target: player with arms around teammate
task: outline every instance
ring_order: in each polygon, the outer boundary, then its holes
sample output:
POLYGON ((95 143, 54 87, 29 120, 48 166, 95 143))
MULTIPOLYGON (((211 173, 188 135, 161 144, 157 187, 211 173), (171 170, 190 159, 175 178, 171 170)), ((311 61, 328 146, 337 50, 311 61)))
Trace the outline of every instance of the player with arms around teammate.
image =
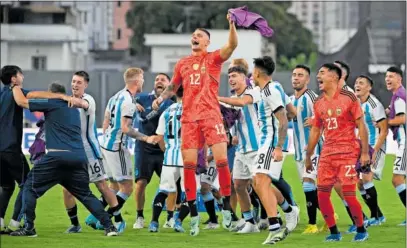
MULTIPOLYGON (((134 100, 135 94, 141 90, 144 81, 143 70, 139 68, 128 68, 124 74, 125 88, 121 90, 109 99, 105 114, 103 125, 104 140, 101 146, 104 160, 106 164, 106 171, 110 181, 110 188, 117 193, 116 195, 120 210, 125 202, 132 193, 133 189, 133 172, 130 153, 128 149, 128 139, 129 137, 148 142, 153 142, 148 137, 132 128, 132 122, 136 107, 134 100)), ((116 222, 121 222, 120 230, 124 230, 126 223, 124 220, 115 219, 116 222)))
POLYGON ((221 193, 224 197, 224 210, 222 211, 224 219, 228 222, 227 226, 231 226, 231 216, 229 199, 231 194, 231 175, 228 167, 227 154, 227 139, 219 104, 217 98, 219 90, 221 68, 223 62, 229 59, 238 44, 238 39, 235 25, 228 14, 227 17, 229 24, 229 38, 227 44, 220 49, 213 52, 208 52, 207 49, 210 43, 210 35, 208 31, 202 28, 196 29, 192 36, 191 42, 192 50, 192 55, 183 58, 175 65, 174 75, 170 84, 161 95, 153 104, 154 109, 158 109, 159 105, 174 94, 182 82, 184 90, 183 103, 183 111, 181 119, 182 125, 181 137, 182 141, 182 152, 184 164, 184 182, 186 194, 191 213, 191 235, 197 235, 199 232, 199 218, 196 203, 196 180, 195 173, 197 164, 198 150, 203 147, 204 143, 211 147, 219 175, 219 179, 221 187, 221 193))
MULTIPOLYGON (((51 188, 57 184, 61 185, 74 195, 77 199, 83 203, 87 209, 99 219, 105 228, 105 235, 110 236, 117 236, 117 230, 111 221, 107 212, 105 212, 102 205, 92 193, 89 186, 88 161, 84 149, 81 133, 81 125, 79 111, 74 108, 69 108, 67 101, 42 99, 34 100, 28 100, 23 94, 19 86, 15 86, 13 90, 13 94, 18 105, 31 111, 39 111, 44 112, 46 129, 45 130, 47 153, 31 170, 24 186, 24 199, 22 213, 24 214, 25 226, 9 235, 14 236, 28 236, 33 237, 37 236, 34 226, 35 214, 37 199, 44 194, 51 188)), ((50 85, 50 92, 65 94, 65 86, 54 83, 50 85)))
POLYGON ((306 125, 307 119, 313 117, 313 106, 315 101, 318 96, 315 92, 307 88, 310 80, 310 69, 304 65, 297 65, 292 73, 292 85, 294 90, 294 94, 292 97, 293 104, 296 109, 296 115, 293 119, 293 134, 295 153, 295 158, 299 175, 302 181, 303 189, 305 194, 308 217, 308 224, 303 233, 308 234, 317 233, 318 229, 316 223, 318 204, 318 199, 316 186, 317 170, 318 161, 322 145, 322 138, 318 142, 315 151, 311 158, 313 167, 313 171, 310 173, 305 172, 305 152, 307 147, 310 134, 310 127, 306 125))
POLYGON ((154 141, 158 143, 163 149, 164 155, 159 188, 159 192, 156 196, 153 203, 153 211, 152 220, 149 226, 149 232, 157 232, 159 227, 158 221, 166 200, 169 195, 175 196, 177 193, 177 182, 181 177, 181 188, 183 185, 183 164, 181 150, 181 124, 180 120, 182 113, 182 103, 183 89, 182 86, 178 89, 176 96, 178 101, 170 106, 161 114, 156 132, 157 135, 154 137, 154 141))
MULTIPOLYGON (((391 67, 387 69, 385 80, 387 89, 392 92, 391 104, 388 110, 388 124, 393 134, 393 139, 398 141, 398 149, 396 153, 396 158, 394 162, 392 182, 404 206, 406 207, 406 181, 405 183, 406 175, 406 126, 406 90, 403 86, 402 81, 402 71, 396 67, 391 67)), ((405 220, 401 225, 405 226, 406 222, 405 220)))
POLYGON ((358 176, 355 167, 359 157, 362 166, 369 166, 370 160, 368 152, 368 137, 366 127, 363 118, 363 112, 355 95, 349 91, 341 89, 338 84, 342 74, 340 68, 333 64, 324 64, 319 70, 317 77, 319 88, 323 93, 318 98, 314 104, 314 116, 312 120, 312 126, 307 149, 305 164, 307 172, 311 174, 312 168, 311 157, 320 138, 322 128, 324 131, 324 145, 322 149, 318 166, 318 180, 317 184, 318 192, 318 200, 320 209, 330 230, 331 234, 326 237, 326 241, 340 241, 342 237, 336 225, 333 208, 330 197, 331 191, 336 182, 340 183, 346 202, 347 202, 357 227, 357 232, 353 240, 356 241, 365 241, 369 237, 364 225, 362 209, 360 204, 356 197, 356 185, 358 181, 358 176), (361 148, 356 137, 355 130, 356 126, 358 128, 361 141, 361 148))
POLYGON ((383 105, 381 103, 371 92, 373 85, 373 81, 369 76, 361 75, 356 79, 355 86, 355 94, 360 100, 362 109, 364 112, 364 120, 367 127, 368 135, 368 142, 370 146, 374 148, 374 153, 372 159, 371 171, 368 174, 362 173, 358 186, 361 194, 371 213, 371 219, 369 222, 370 225, 379 225, 386 220, 385 219, 378 205, 378 195, 374 184, 373 179, 381 180, 383 170, 385 163, 386 140, 388 131, 387 119, 383 105))
MULTIPOLYGON (((96 130, 96 104, 94 98, 90 95, 85 93, 85 89, 88 87, 89 79, 89 74, 84 71, 78 71, 73 76, 71 84, 73 97, 77 99, 81 99, 83 104, 85 105, 84 108, 79 108, 81 124, 81 131, 83 144, 88 161, 88 170, 90 182, 94 183, 102 195, 101 201, 105 208, 109 202, 111 209, 107 210, 117 215, 115 210, 118 206, 118 202, 114 193, 109 188, 106 182, 107 178, 102 160, 102 156, 96 130)), ((77 215, 77 207, 75 199, 71 193, 64 188, 63 191, 65 206, 72 225, 67 229, 66 233, 77 233, 81 231, 77 215)), ((121 226, 119 221, 116 226, 118 228, 121 226)))

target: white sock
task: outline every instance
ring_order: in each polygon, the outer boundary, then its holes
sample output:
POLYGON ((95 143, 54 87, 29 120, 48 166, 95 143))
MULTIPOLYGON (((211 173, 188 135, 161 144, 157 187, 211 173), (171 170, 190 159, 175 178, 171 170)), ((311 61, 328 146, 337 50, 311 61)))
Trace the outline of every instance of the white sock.
POLYGON ((2 218, 0 218, 0 228, 3 229, 4 229, 5 225, 4 227, 4 219, 2 218))
POLYGON ((9 225, 10 227, 15 228, 19 228, 20 226, 20 222, 16 221, 12 219, 11 218, 9 225))

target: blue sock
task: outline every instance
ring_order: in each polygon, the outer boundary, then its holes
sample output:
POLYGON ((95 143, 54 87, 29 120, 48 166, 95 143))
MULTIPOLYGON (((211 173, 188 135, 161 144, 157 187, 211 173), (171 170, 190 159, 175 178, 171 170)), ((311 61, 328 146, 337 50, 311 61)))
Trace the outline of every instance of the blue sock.
POLYGON ((243 217, 246 222, 251 222, 249 223, 255 224, 253 216, 251 211, 250 210, 242 213, 243 215, 243 217))

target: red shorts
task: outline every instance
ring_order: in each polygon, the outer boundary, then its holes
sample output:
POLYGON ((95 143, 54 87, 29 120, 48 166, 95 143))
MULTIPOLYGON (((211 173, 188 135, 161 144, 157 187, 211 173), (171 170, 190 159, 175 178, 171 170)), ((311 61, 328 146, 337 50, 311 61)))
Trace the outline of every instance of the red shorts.
POLYGON ((198 149, 202 148, 205 143, 209 146, 213 145, 218 143, 227 142, 226 130, 223 124, 223 120, 219 118, 219 119, 212 118, 208 119, 198 120, 194 122, 183 122, 181 126, 181 138, 182 142, 181 149, 198 149))
POLYGON ((321 186, 331 186, 338 182, 342 185, 354 185, 358 182, 359 178, 358 174, 356 171, 355 166, 357 162, 359 155, 358 151, 351 154, 333 155, 324 157, 320 157, 318 168, 318 173, 317 184, 321 186))

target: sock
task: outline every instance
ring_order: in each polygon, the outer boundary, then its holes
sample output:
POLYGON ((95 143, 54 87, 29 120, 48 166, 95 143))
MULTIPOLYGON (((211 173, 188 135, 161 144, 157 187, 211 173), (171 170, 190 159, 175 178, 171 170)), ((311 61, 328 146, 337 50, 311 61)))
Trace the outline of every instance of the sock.
POLYGON ((178 220, 179 218, 181 222, 187 217, 190 211, 189 206, 188 208, 188 203, 184 200, 185 201, 181 204, 180 211, 178 216, 178 220))
POLYGON ((108 204, 103 195, 101 195, 99 199, 99 200, 102 204, 104 208, 107 206, 108 206, 108 204))
POLYGON ((122 222, 123 220, 122 215, 121 217, 120 206, 119 204, 114 207, 109 207, 107 211, 107 212, 111 218, 113 215, 115 219, 115 222, 122 222))
POLYGON ((261 202, 260 200, 260 205, 261 209, 260 218, 263 219, 267 219, 267 213, 262 203, 261 202))
POLYGON ((0 218, 0 226, 1 232, 5 227, 5 223, 3 218, 0 218))
POLYGON ((397 193, 398 193, 401 200, 405 207, 406 207, 406 184, 403 183, 403 184, 398 185, 396 188, 397 193))
POLYGON ((291 188, 289 184, 285 181, 283 177, 279 177, 281 178, 277 181, 273 180, 272 182, 275 187, 281 192, 283 196, 291 206, 296 206, 296 204, 293 198, 293 196, 291 188))
POLYGON ((333 226, 328 229, 330 229, 330 233, 333 234, 339 234, 339 231, 336 225, 333 226))
POLYGON ((356 185, 343 185, 342 188, 343 193, 346 201, 352 214, 352 216, 357 227, 364 230, 364 219, 361 206, 359 202, 356 197, 356 185))
POLYGON ((207 193, 203 195, 202 196, 206 210, 209 216, 210 222, 213 223, 218 223, 217 220, 216 212, 215 207, 215 201, 212 193, 210 192, 207 193))
POLYGON ((130 196, 124 193, 119 191, 116 195, 116 196, 118 203, 118 211, 116 211, 116 215, 114 215, 115 219, 115 222, 121 222, 123 219, 119 210, 121 209, 126 201, 129 197, 130 196))
POLYGON ((77 215, 77 205, 75 205, 75 206, 69 209, 66 209, 66 210, 71 221, 71 224, 78 227, 79 223, 77 215))
POLYGON ((158 222, 160 215, 165 204, 165 201, 168 195, 163 192, 159 192, 156 196, 153 203, 153 208, 152 221, 158 222))
POLYGON ((228 160, 226 159, 217 161, 216 160, 216 164, 218 172, 220 188, 220 192, 222 196, 226 197, 231 195, 231 176, 228 164, 228 160))
POLYGON ((246 222, 251 222, 249 223, 255 224, 253 216, 251 211, 250 210, 242 213, 243 217, 246 222))
POLYGON ((142 218, 144 219, 143 210, 142 208, 141 210, 137 210, 137 218, 141 217, 142 218))
POLYGON ((270 217, 269 219, 268 217, 269 225, 269 231, 275 231, 279 229, 280 229, 280 225, 278 221, 278 218, 276 217, 270 217))
POLYGON ((232 221, 238 221, 239 219, 236 214, 233 210, 234 209, 230 209, 231 213, 232 221))
MULTIPOLYGON (((195 173, 196 167, 196 163, 189 162, 185 162, 184 165, 184 184, 187 201, 195 201, 196 199, 197 192, 196 191, 196 178, 195 173)), ((195 214, 195 210, 190 210, 191 212, 194 211, 195 214)))
POLYGON ((223 199, 223 209, 226 210, 230 210, 232 213, 233 211, 230 204, 230 196, 224 196, 223 199))
POLYGON ((366 193, 365 195, 366 199, 364 199, 371 213, 371 218, 375 218, 377 219, 379 218, 378 213, 378 201, 377 192, 373 182, 368 182, 363 185, 364 188, 366 193))
POLYGON ((220 199, 216 199, 217 204, 219 209, 222 210, 223 210, 224 205, 223 204, 223 198, 221 197, 220 199))
POLYGON ((197 200, 190 200, 192 201, 188 201, 188 205, 190 210, 190 213, 191 217, 195 217, 198 216, 196 201, 197 200))
POLYGON ((254 207, 252 208, 259 208, 260 206, 257 194, 256 193, 253 189, 250 194, 249 194, 252 206, 254 207))
POLYGON ((282 208, 283 212, 288 213, 290 213, 292 210, 291 206, 290 206, 286 200, 284 199, 283 203, 282 203, 278 205, 282 208))
POLYGON ((330 197, 332 186, 318 186, 318 199, 320 210, 322 214, 328 227, 332 227, 336 225, 336 222, 334 216, 334 211, 330 197))
POLYGON ((348 214, 351 219, 351 220, 353 224, 354 226, 355 224, 355 223, 353 219, 352 214, 349 207, 347 202, 345 201, 347 200, 343 200, 343 202, 347 211, 348 214))
POLYGON ((171 217, 172 219, 174 215, 174 211, 167 211, 167 221, 170 221, 171 217))
POLYGON ((306 200, 307 212, 309 220, 308 223, 312 225, 316 224, 317 211, 318 205, 318 199, 316 187, 313 183, 309 182, 304 182, 303 185, 303 189, 305 194, 306 200))

